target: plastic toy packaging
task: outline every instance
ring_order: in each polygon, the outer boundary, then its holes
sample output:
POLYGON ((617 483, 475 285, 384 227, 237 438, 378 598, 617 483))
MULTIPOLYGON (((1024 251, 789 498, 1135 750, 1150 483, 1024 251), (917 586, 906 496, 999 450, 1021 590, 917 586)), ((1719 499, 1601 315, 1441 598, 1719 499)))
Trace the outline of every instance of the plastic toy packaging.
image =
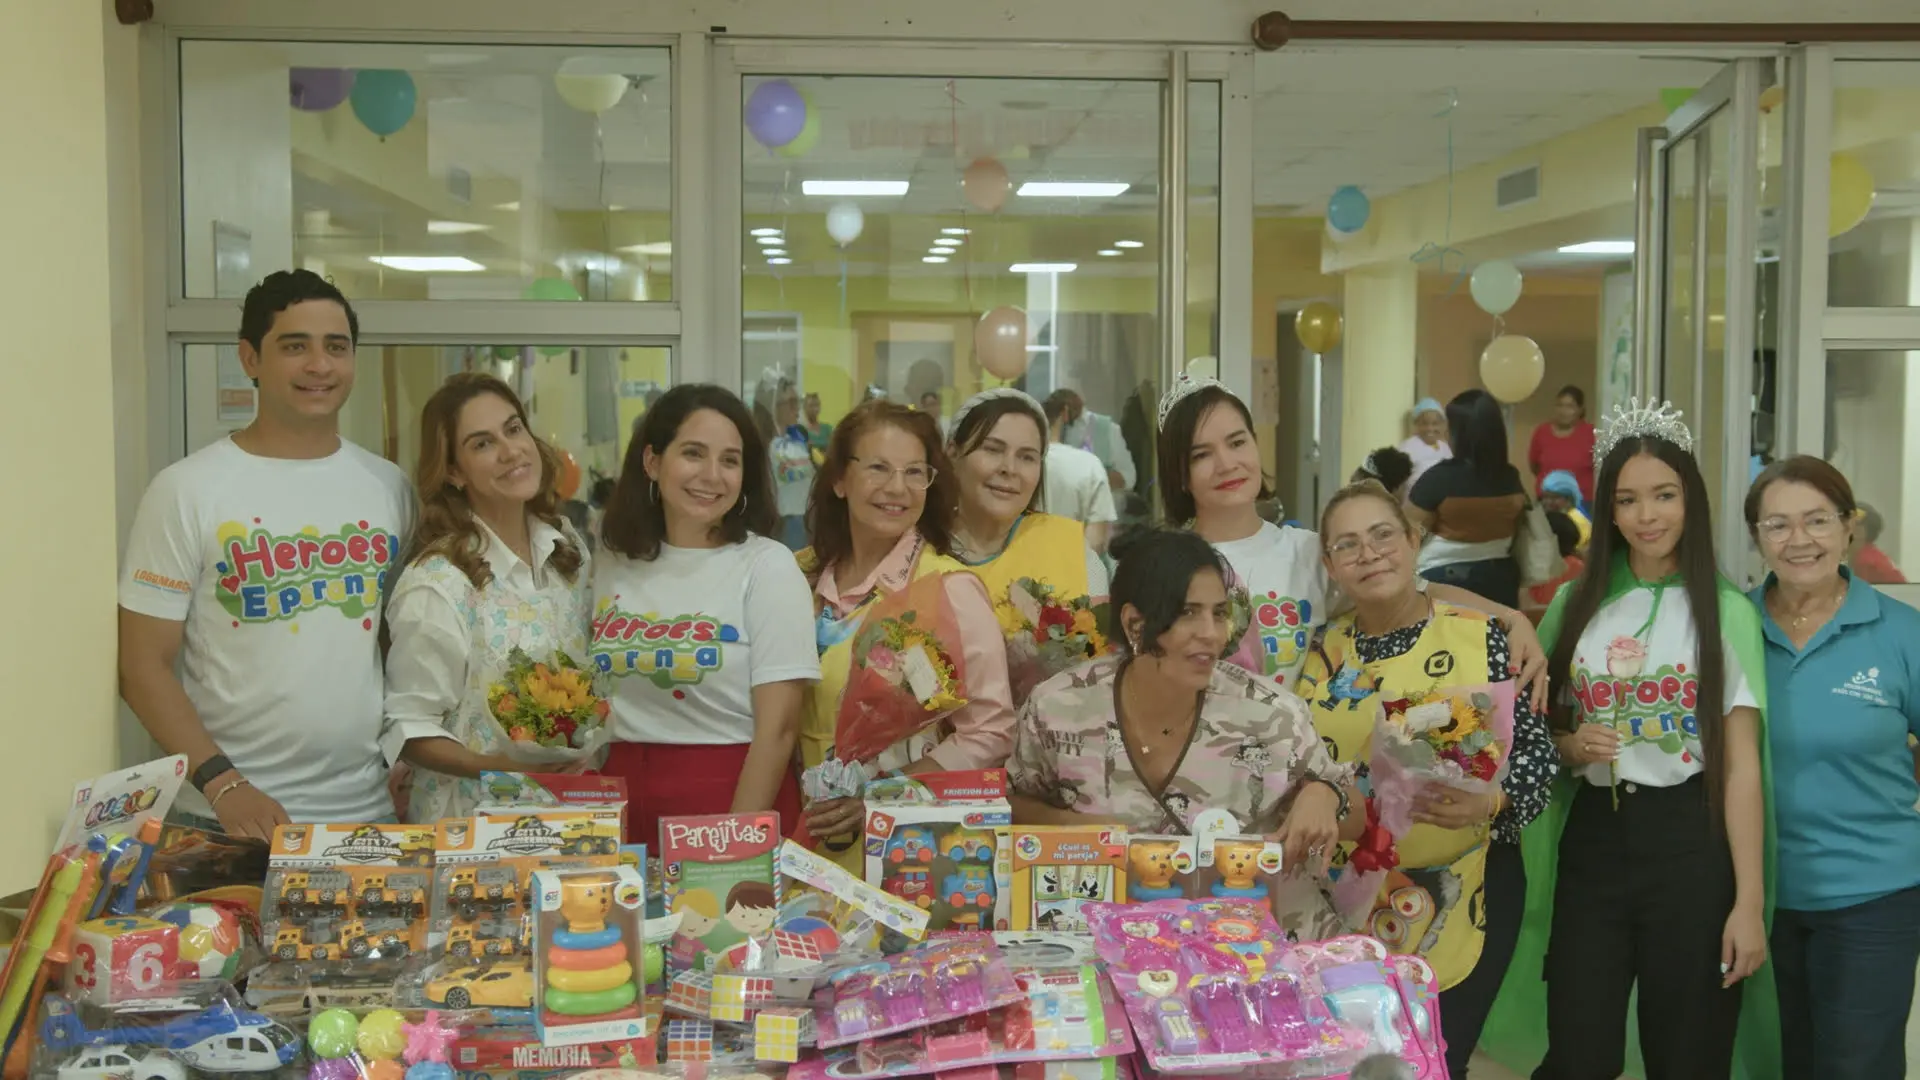
POLYGON ((216 979, 163 984, 149 994, 121 996, 110 1005, 90 1005, 57 993, 46 996, 40 1024, 37 1074, 60 1076, 61 1080, 185 1080, 190 1071, 224 1074, 273 1074, 294 1064, 301 1050, 301 1037, 287 1026, 246 1006, 230 984, 216 979))
POLYGON ((486 1017, 486 1013, 403 1012, 390 1008, 361 1009, 331 1008, 314 1013, 308 1021, 306 1041, 312 1058, 306 1080, 454 1080, 450 1049, 460 1028, 486 1017))
POLYGON ((834 978, 831 1004, 818 1013, 818 1045, 825 1049, 869 1039, 874 1039, 1013 1004, 1026 996, 1014 974, 990 939, 982 937, 940 943, 841 973, 834 978))

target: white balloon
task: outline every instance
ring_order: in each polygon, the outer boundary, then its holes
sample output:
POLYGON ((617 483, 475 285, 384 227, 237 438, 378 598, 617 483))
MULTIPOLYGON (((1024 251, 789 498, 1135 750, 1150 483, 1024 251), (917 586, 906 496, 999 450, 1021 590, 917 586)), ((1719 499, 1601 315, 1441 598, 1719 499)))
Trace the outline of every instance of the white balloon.
POLYGON ((1504 314, 1516 304, 1522 293, 1522 274, 1512 262, 1505 260, 1491 260, 1480 264, 1474 269, 1469 282, 1470 292, 1476 304, 1488 313, 1496 316, 1504 314))
POLYGON ((850 244, 860 236, 864 227, 864 215, 858 206, 849 202, 842 202, 831 207, 826 216, 826 229, 830 237, 840 246, 844 247, 850 244))
POLYGON ((562 99, 573 108, 595 115, 600 115, 617 105, 627 91, 629 83, 625 76, 614 74, 571 74, 563 72, 555 75, 555 87, 562 99))
POLYGON ((1211 378, 1215 379, 1219 378, 1219 362, 1216 356, 1201 356, 1190 359, 1187 364, 1185 370, 1188 375, 1194 379, 1211 378))

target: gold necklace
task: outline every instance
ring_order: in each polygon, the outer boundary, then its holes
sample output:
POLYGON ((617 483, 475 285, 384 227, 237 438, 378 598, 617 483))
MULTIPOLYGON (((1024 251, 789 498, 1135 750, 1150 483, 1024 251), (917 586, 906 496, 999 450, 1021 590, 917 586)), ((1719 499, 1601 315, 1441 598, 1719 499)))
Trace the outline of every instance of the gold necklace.
MULTIPOLYGON (((1124 681, 1121 690, 1121 696, 1122 708, 1121 727, 1124 734, 1127 730, 1129 718, 1137 712, 1132 705, 1127 702, 1128 694, 1124 681)), ((1146 744, 1144 740, 1136 738, 1136 743, 1140 752, 1143 756, 1148 755, 1152 752, 1152 747, 1146 744)), ((1161 737, 1171 737, 1173 733, 1173 725, 1169 724, 1160 728, 1161 737)), ((1189 719, 1193 718, 1191 713, 1189 719)))
POLYGON ((1836 610, 1844 599, 1848 587, 1844 578, 1838 590, 1830 594, 1822 603, 1811 605, 1804 613, 1796 614, 1786 613, 1784 604, 1777 590, 1774 594, 1774 605, 1781 611, 1776 614, 1785 613, 1791 620, 1791 629, 1797 631, 1810 619, 1818 614, 1822 614, 1825 608, 1836 610))

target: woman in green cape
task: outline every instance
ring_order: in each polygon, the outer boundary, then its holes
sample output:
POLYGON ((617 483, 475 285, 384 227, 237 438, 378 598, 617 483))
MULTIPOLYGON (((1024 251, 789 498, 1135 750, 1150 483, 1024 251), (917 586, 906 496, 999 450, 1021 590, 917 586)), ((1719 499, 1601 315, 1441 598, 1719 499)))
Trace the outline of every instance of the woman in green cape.
POLYGON ((1592 555, 1584 576, 1562 588, 1539 628, 1550 652, 1555 694, 1551 716, 1566 771, 1553 803, 1522 837, 1529 884, 1524 929, 1481 1047, 1511 1068, 1533 1071, 1534 1080, 1611 1080, 1625 1072, 1651 1080, 1714 1080, 1732 1075, 1737 1029, 1744 1075, 1754 1080, 1778 1078, 1777 1008, 1764 959, 1772 906, 1770 776, 1765 752, 1762 638, 1756 611, 1715 569, 1707 488, 1692 455, 1692 438, 1677 412, 1634 405, 1609 417, 1596 442, 1597 489, 1592 555))

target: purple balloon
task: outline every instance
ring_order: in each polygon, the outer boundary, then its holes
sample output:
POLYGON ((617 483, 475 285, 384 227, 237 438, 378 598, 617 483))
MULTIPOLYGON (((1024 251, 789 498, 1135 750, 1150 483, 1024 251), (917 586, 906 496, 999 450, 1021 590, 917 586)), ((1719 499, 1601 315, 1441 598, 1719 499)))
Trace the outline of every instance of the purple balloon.
POLYGON ((784 78, 761 83, 754 89, 745 106, 745 123, 749 131, 758 142, 770 149, 776 149, 792 142, 804 129, 806 118, 806 103, 798 90, 784 78))
POLYGON ((292 68, 289 74, 291 104, 293 108, 311 112, 322 112, 336 107, 349 97, 354 81, 353 70, 326 68, 292 68))

